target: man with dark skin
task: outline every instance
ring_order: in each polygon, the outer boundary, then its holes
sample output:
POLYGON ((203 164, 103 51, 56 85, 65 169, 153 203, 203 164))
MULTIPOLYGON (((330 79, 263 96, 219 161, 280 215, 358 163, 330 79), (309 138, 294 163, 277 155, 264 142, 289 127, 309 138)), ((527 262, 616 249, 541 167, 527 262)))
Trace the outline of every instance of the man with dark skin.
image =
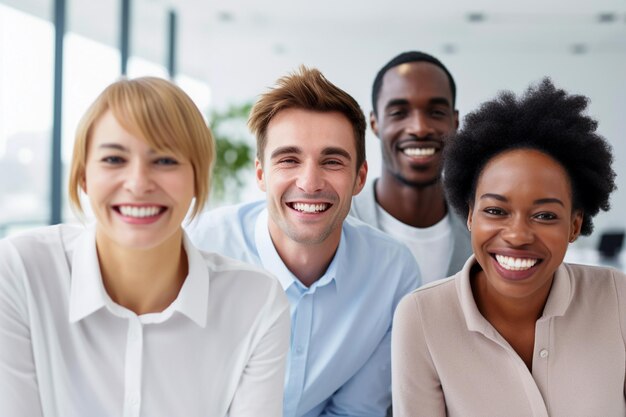
POLYGON ((354 198, 351 214, 407 244, 418 261, 422 274, 423 283, 447 277, 459 271, 471 253, 471 246, 465 222, 448 209, 441 182, 442 168, 442 152, 448 137, 455 132, 459 124, 458 112, 455 108, 456 86, 450 73, 438 59, 421 52, 406 52, 394 58, 379 71, 373 85, 372 100, 373 109, 370 115, 370 124, 373 131, 380 140, 383 160, 382 176, 366 184, 362 193, 354 198))

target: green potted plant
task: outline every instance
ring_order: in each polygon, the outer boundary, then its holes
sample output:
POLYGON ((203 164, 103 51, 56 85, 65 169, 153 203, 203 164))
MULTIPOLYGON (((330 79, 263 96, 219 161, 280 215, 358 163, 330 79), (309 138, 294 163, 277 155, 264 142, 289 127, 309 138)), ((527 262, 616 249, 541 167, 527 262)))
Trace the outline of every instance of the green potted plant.
POLYGON ((222 111, 212 111, 209 117, 209 123, 216 142, 216 159, 214 167, 211 200, 212 204, 229 203, 239 202, 240 193, 244 187, 253 177, 253 171, 254 151, 253 146, 254 140, 247 128, 246 122, 253 103, 245 103, 237 105, 233 105, 222 111))

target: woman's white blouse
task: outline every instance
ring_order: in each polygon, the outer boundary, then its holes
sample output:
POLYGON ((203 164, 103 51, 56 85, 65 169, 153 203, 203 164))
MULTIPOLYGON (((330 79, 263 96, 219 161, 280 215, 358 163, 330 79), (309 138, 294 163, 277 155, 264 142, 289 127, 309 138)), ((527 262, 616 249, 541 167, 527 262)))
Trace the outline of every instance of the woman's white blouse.
POLYGON ((212 253, 201 253, 192 246, 185 236, 184 244, 189 264, 189 274, 176 300, 163 312, 139 316, 112 301, 104 289, 100 274, 93 229, 61 224, 0 241, 0 415, 15 417, 57 416, 61 417, 84 416, 168 416, 263 417, 282 416, 283 384, 290 329, 288 302, 278 282, 267 273, 255 267, 212 253))

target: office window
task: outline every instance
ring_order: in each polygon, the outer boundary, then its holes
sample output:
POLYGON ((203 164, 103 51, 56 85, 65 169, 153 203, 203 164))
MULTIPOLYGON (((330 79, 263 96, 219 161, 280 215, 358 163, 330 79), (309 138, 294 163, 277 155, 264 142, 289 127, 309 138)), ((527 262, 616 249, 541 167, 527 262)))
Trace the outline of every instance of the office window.
MULTIPOLYGON (((49 21, 0 4, 0 237, 24 228, 47 224, 49 219, 51 138, 53 98, 53 80, 54 28, 49 21)), ((41 1, 42 9, 52 10, 51 1, 41 1)))
POLYGON ((132 78, 143 76, 155 76, 163 78, 169 78, 166 67, 167 35, 167 16, 166 11, 162 4, 158 2, 134 1, 131 4, 130 54, 128 65, 128 75, 132 78))
MULTIPOLYGON (((121 69, 119 46, 119 0, 101 0, 97 2, 68 1, 67 28, 65 38, 64 57, 62 140, 63 182, 62 188, 63 202, 63 221, 72 221, 76 219, 69 204, 67 186, 75 133, 78 122, 88 107, 102 91, 105 87, 119 78, 121 69)), ((83 206, 88 218, 90 211, 87 203, 83 206)))

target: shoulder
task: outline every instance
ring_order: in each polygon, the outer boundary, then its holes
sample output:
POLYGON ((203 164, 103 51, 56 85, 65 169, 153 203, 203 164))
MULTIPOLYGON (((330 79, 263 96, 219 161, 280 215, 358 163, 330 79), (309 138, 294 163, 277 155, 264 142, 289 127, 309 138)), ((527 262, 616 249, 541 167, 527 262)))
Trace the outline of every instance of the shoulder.
POLYGON ((354 251, 358 250, 392 252, 402 255, 406 255, 413 259, 413 257, 407 247, 402 243, 387 234, 359 219, 354 217, 348 216, 344 222, 343 230, 349 245, 351 245, 354 251))
POLYGON ((568 263, 563 263, 564 267, 572 278, 577 291, 581 291, 586 293, 591 292, 616 292, 621 296, 626 298, 626 274, 616 269, 609 267, 585 265, 568 263))
POLYGON ((348 216, 344 222, 343 229, 346 251, 346 262, 354 268, 358 266, 359 270, 364 271, 373 276, 384 276, 387 285, 391 285, 395 281, 401 283, 402 291, 405 293, 421 284, 421 275, 419 267, 415 258, 406 245, 383 232, 353 217, 348 216))
POLYGON ((235 252, 239 253, 242 248, 252 245, 256 220, 259 214, 265 207, 265 201, 255 202, 221 207, 201 213, 185 227, 187 234, 195 246, 206 251, 213 251, 233 256, 235 252))
POLYGON ((450 342, 450 335, 456 335, 460 338, 467 330, 466 322, 459 301, 454 276, 441 280, 432 282, 409 293, 402 298, 395 311, 394 318, 394 331, 411 334, 411 337, 425 338, 424 343, 431 344, 435 346, 444 346, 450 342))
POLYGON ((371 217, 375 217, 375 209, 376 203, 374 190, 376 178, 367 182, 359 194, 353 197, 351 206, 350 215, 368 222, 372 221, 371 217))
POLYGON ((570 263, 564 263, 563 265, 571 276, 576 280, 578 284, 587 286, 594 285, 598 285, 603 286, 608 284, 613 281, 621 282, 626 279, 626 274, 616 269, 610 267, 586 265, 570 263))
POLYGON ((244 223, 256 219, 256 217, 265 206, 265 201, 259 201, 255 202, 223 206, 200 213, 196 218, 192 220, 186 229, 189 231, 201 230, 209 228, 235 228, 239 227, 244 223))
POLYGON ((447 278, 431 282, 411 292, 404 297, 401 304, 405 310, 413 308, 414 314, 424 312, 429 315, 435 317, 440 317, 448 314, 451 306, 458 305, 458 294, 457 290, 456 279, 460 279, 457 275, 447 278), (411 305, 414 307, 407 307, 411 305))
POLYGON ((62 224, 34 229, 0 240, 0 256, 4 257, 11 254, 30 259, 35 262, 46 258, 48 254, 59 254, 59 252, 71 252, 75 242, 86 230, 83 226, 62 224))
POLYGON ((282 304, 286 304, 286 298, 277 279, 267 271, 257 266, 216 253, 199 251, 208 269, 211 292, 217 291, 220 297, 230 294, 236 294, 239 303, 261 300, 274 302, 277 301, 282 304))

